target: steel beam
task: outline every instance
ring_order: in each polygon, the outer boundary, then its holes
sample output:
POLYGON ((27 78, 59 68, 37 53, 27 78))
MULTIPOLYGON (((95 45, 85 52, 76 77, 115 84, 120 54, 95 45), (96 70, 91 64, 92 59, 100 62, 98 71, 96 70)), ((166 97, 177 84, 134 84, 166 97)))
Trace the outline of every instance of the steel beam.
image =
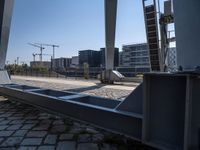
POLYGON ((143 131, 143 142, 151 146, 156 147, 160 149, 171 150, 176 150, 183 149, 184 145, 184 137, 185 117, 186 97, 187 75, 177 74, 146 74, 144 78, 144 105, 143 110, 144 108, 143 131))
POLYGON ((198 0, 173 0, 174 6, 175 27, 176 35, 177 55, 177 62, 178 66, 182 66, 183 70, 193 70, 198 66, 200 66, 200 58, 199 60, 200 52, 200 16, 199 18, 200 10, 200 1, 198 0))
POLYGON ((23 85, 10 84, 6 85, 0 85, 0 94, 7 96, 11 100, 15 100, 35 106, 46 110, 52 112, 67 116, 90 123, 104 129, 125 135, 140 141, 142 138, 142 142, 153 147, 165 150, 178 150, 182 149, 186 150, 191 149, 199 149, 199 136, 200 122, 199 113, 200 103, 199 99, 200 95, 199 91, 200 85, 200 80, 198 75, 190 74, 166 74, 168 73, 158 74, 153 73, 151 74, 145 74, 143 83, 139 86, 122 102, 115 100, 91 96, 70 92, 59 91, 23 85))
POLYGON ((59 91, 46 89, 42 89, 35 87, 23 85, 16 85, 10 84, 12 85, 0 85, 0 94, 8 97, 12 100, 16 100, 25 103, 39 107, 46 110, 68 116, 79 120, 84 121, 99 127, 113 132, 122 134, 130 137, 140 141, 142 134, 142 114, 120 110, 115 109, 120 103, 120 101, 103 98, 85 95, 76 93, 59 91))
POLYGON ((106 70, 112 70, 114 66, 114 58, 115 40, 116 23, 117 7, 117 0, 105 0, 105 35, 106 45, 105 56, 106 70))
POLYGON ((1 0, 0 3, 0 70, 3 70, 5 66, 6 57, 8 44, 10 30, 12 14, 13 10, 14 0, 1 0))

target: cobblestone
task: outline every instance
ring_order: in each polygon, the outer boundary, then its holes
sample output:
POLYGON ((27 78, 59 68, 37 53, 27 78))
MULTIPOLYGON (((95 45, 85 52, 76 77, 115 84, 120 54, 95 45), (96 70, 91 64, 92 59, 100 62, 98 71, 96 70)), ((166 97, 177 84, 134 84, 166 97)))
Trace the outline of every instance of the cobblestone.
POLYGON ((44 144, 56 144, 57 139, 57 135, 47 135, 47 137, 45 139, 44 144))
POLYGON ((5 121, 1 121, 0 124, 1 125, 6 125, 11 121, 9 120, 3 120, 5 121))
POLYGON ((9 123, 10 124, 21 124, 26 120, 14 120, 9 123))
POLYGON ((74 134, 61 134, 59 139, 62 140, 72 140, 74 136, 74 134))
POLYGON ((15 130, 19 129, 22 125, 12 125, 8 127, 7 130, 15 130))
POLYGON ((80 136, 79 134, 78 141, 79 142, 91 142, 91 138, 90 134, 81 134, 80 136))
POLYGON ((0 150, 17 150, 17 148, 13 147, 10 147, 6 148, 0 148, 0 150))
POLYGON ((44 130, 48 130, 48 129, 50 125, 48 124, 44 124, 46 123, 42 124, 42 123, 38 125, 33 128, 33 130, 40 130, 38 131, 44 130))
POLYGON ((83 144, 78 144, 78 146, 77 150, 98 150, 98 145, 93 143, 81 143, 83 144))
POLYGON ((7 125, 0 125, 0 130, 3 130, 7 128, 9 126, 7 125))
POLYGON ((21 148, 20 146, 18 150, 36 150, 37 147, 31 146, 21 146, 21 148))
POLYGON ((14 131, 7 131, 3 130, 5 131, 0 131, 0 137, 7 137, 11 135, 14 131))
POLYGON ((66 126, 64 125, 56 125, 58 126, 53 126, 51 129, 51 133, 61 133, 65 132, 66 128, 66 126))
POLYGON ((5 141, 0 145, 3 147, 16 146, 18 146, 21 142, 23 138, 21 137, 10 137, 5 140, 7 141, 5 141))
POLYGON ((0 118, 0 121, 6 120, 4 118, 0 118))
POLYGON ((23 140, 21 145, 40 145, 42 141, 42 138, 27 138, 23 140))
POLYGON ((27 133, 27 137, 43 137, 48 133, 45 131, 31 131, 27 133))
POLYGON ((36 125, 34 124, 24 124, 22 128, 20 128, 26 130, 30 129, 36 125))
POLYGON ((75 150, 76 148, 76 143, 74 142, 65 141, 63 142, 59 142, 57 147, 56 150, 75 150))
POLYGON ((4 139, 5 138, 0 138, 0 144, 4 139))
POLYGON ((55 146, 41 146, 37 149, 40 150, 54 150, 55 148, 55 146))
POLYGON ((24 123, 30 124, 28 123, 36 124, 40 121, 37 120, 28 120, 24 123))
POLYGON ((12 135, 15 136, 23 136, 29 131, 27 130, 18 130, 12 135))

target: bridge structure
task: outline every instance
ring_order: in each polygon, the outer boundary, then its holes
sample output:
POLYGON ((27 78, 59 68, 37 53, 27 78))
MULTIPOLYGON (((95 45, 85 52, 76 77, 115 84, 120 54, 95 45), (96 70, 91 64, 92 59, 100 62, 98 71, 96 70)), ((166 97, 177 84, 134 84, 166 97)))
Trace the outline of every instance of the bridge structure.
MULTIPOLYGON (((0 87, 0 93, 15 100, 59 113, 90 123, 104 129, 125 135, 159 149, 174 150, 198 150, 200 147, 199 137, 200 121, 199 113, 200 115, 200 96, 199 92, 200 86, 199 70, 200 62, 200 40, 199 36, 200 30, 200 2, 199 0, 173 0, 174 12, 174 16, 176 35, 178 66, 180 66, 180 71, 173 73, 152 72, 144 75, 144 81, 123 101, 119 101, 84 95, 78 93, 64 92, 23 85, 12 84, 7 74, 6 70, 4 70, 11 20, 14 0, 1 0, 0 3, 0 87)), ((117 0, 105 0, 105 22, 106 64, 106 71, 110 72, 113 68, 116 22, 117 0)))

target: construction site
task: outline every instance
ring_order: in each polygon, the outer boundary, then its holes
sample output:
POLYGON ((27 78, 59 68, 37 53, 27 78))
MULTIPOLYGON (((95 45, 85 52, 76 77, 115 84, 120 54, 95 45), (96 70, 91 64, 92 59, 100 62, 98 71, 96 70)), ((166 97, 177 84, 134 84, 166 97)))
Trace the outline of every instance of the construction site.
MULTIPOLYGON (((140 75, 133 78, 124 75, 122 71, 115 66, 116 38, 116 24, 119 0, 104 0, 105 28, 105 45, 100 54, 104 56, 105 67, 98 70, 98 78, 91 80, 89 78, 89 65, 83 61, 82 66, 85 79, 40 77, 13 75, 10 76, 6 67, 6 61, 14 3, 15 0, 0 0, 0 150, 110 150, 151 150, 155 149, 168 150, 200 150, 200 119, 199 115, 200 101, 200 96, 198 91, 200 87, 200 82, 199 78, 200 70, 200 40, 199 36, 200 30, 200 19, 198 12, 200 13, 200 0, 141 0, 142 8, 144 18, 146 37, 146 43, 131 45, 124 45, 124 53, 128 56, 131 48, 137 50, 138 46, 144 53, 133 53, 133 56, 139 56, 143 57, 143 68, 139 69, 140 75)), ((57 44, 37 43, 26 43, 31 47, 38 50, 32 53, 33 58, 32 65, 52 68, 52 60, 56 60, 55 51, 61 46, 57 44), (51 52, 43 52, 47 47, 51 48, 51 52), (51 61, 44 61, 44 56, 49 57, 51 61)), ((99 53, 91 50, 87 50, 88 53, 99 53)), ((126 64, 130 63, 126 60, 126 64)))

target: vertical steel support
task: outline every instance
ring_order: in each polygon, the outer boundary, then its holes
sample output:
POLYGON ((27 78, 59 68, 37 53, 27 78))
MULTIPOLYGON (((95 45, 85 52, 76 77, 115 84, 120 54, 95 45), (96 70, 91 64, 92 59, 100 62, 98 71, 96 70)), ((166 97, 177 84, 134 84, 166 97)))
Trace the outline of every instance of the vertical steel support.
POLYGON ((106 45, 105 56, 106 70, 112 70, 114 66, 114 57, 115 39, 116 24, 117 6, 117 0, 105 0, 105 33, 106 45))
POLYGON ((200 10, 200 1, 198 0, 175 0, 173 1, 174 5, 174 9, 175 25, 176 36, 177 52, 177 65, 182 67, 185 70, 193 70, 196 66, 200 66, 200 58, 199 60, 200 52, 200 16, 199 18, 200 10))
POLYGON ((0 70, 3 70, 5 66, 6 57, 8 44, 10 30, 12 14, 13 8, 14 0, 0 0, 0 70))

